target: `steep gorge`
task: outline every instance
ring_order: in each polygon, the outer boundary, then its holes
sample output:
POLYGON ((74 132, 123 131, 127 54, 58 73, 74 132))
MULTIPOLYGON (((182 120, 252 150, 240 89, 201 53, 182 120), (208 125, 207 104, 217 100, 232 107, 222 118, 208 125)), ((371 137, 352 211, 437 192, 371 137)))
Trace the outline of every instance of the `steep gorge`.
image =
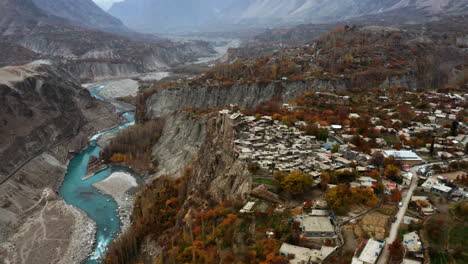
POLYGON ((56 258, 58 263, 67 263, 67 261, 80 261, 87 248, 77 236, 90 236, 85 239, 91 239, 93 234, 83 229, 89 224, 86 217, 75 209, 66 205, 60 197, 55 194, 60 186, 66 171, 66 165, 72 153, 80 151, 87 144, 89 136, 119 123, 119 117, 114 112, 113 106, 93 98, 88 91, 81 87, 78 81, 66 71, 52 65, 32 64, 24 66, 0 68, 0 123, 0 158, 2 162, 0 166, 0 255, 1 263, 44 263, 56 258), (68 250, 73 245, 80 250, 68 250), (55 246, 61 253, 49 243, 59 243, 55 246), (40 221, 46 221, 44 226, 40 221), (44 219, 55 219, 50 221, 44 219), (36 229, 34 233, 29 232, 36 229))

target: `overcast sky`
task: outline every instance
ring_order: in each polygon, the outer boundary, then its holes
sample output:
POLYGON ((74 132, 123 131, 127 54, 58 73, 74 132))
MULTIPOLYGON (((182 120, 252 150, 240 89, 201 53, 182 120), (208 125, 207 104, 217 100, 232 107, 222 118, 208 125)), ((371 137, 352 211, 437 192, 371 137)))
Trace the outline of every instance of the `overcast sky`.
POLYGON ((107 11, 110 8, 113 3, 118 2, 124 1, 122 0, 92 0, 102 8, 107 11))

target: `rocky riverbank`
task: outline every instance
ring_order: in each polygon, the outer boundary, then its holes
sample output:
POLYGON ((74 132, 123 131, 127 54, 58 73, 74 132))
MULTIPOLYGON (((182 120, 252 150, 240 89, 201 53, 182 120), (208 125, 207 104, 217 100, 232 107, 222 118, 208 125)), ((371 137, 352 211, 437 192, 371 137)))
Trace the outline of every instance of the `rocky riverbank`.
POLYGON ((134 195, 130 194, 131 190, 138 186, 136 179, 130 174, 126 172, 114 172, 108 177, 104 180, 100 182, 93 184, 93 186, 105 194, 109 195, 117 202, 118 206, 118 211, 122 226, 120 231, 123 232, 130 226, 130 219, 133 209, 133 205, 134 195))

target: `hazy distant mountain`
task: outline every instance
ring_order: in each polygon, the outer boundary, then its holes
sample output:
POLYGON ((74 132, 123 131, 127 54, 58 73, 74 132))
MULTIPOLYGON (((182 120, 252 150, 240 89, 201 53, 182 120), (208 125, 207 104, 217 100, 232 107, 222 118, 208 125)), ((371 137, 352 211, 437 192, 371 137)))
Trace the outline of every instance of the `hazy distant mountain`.
POLYGON ((468 1, 464 0, 290 0, 286 1, 282 0, 242 0, 239 2, 246 2, 248 5, 243 4, 240 8, 237 7, 238 1, 230 8, 224 10, 224 18, 241 23, 250 23, 254 22, 261 23, 271 23, 279 20, 285 22, 298 21, 296 22, 307 21, 319 22, 326 21, 332 21, 341 20, 366 15, 382 13, 399 9, 411 9, 415 11, 423 11, 427 14, 433 14, 450 11, 460 11, 467 8, 468 1))
POLYGON ((95 29, 99 29, 112 32, 127 31, 122 22, 118 19, 110 15, 104 11, 91 0, 33 0, 37 7, 53 15, 64 18, 75 24, 95 29))
POLYGON ((112 15, 122 20, 128 26, 141 32, 167 32, 185 30, 194 30, 205 24, 212 22, 214 18, 221 14, 219 12, 229 6, 234 0, 143 0, 128 0, 116 3, 107 11, 112 15))
POLYGON ((413 11, 419 14, 435 14, 449 12, 462 12, 467 10, 467 0, 217 0, 201 0, 197 1, 189 0, 124 0, 123 2, 115 3, 108 12, 114 16, 120 19, 127 25, 136 30, 147 32, 162 32, 202 30, 207 27, 219 26, 236 24, 243 25, 274 25, 286 23, 317 22, 333 21, 368 15, 377 14, 397 10, 413 11))

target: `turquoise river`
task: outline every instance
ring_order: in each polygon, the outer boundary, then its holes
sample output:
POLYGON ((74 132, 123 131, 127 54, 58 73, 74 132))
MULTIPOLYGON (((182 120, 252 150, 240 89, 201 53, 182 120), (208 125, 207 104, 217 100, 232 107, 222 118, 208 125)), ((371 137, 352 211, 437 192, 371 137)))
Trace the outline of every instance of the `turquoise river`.
MULTIPOLYGON (((99 259, 103 256, 107 247, 112 240, 120 231, 121 225, 117 209, 118 209, 117 203, 109 196, 103 194, 93 187, 92 184, 106 179, 114 170, 118 170, 123 168, 109 168, 99 172, 94 176, 84 180, 87 170, 88 162, 91 156, 98 157, 101 149, 97 144, 99 137, 107 133, 114 132, 128 127, 134 125, 134 113, 126 113, 123 115, 128 121, 128 122, 115 128, 98 134, 92 137, 88 146, 84 151, 77 155, 70 161, 60 192, 66 202, 78 208, 84 212, 95 222, 97 227, 94 248, 90 257, 83 262, 86 264, 95 264, 100 263, 99 259)), ((117 106, 117 111, 122 111, 122 106, 127 109, 132 107, 101 96, 98 91, 105 86, 100 86, 91 89, 91 94, 98 99, 112 103, 117 106)))

